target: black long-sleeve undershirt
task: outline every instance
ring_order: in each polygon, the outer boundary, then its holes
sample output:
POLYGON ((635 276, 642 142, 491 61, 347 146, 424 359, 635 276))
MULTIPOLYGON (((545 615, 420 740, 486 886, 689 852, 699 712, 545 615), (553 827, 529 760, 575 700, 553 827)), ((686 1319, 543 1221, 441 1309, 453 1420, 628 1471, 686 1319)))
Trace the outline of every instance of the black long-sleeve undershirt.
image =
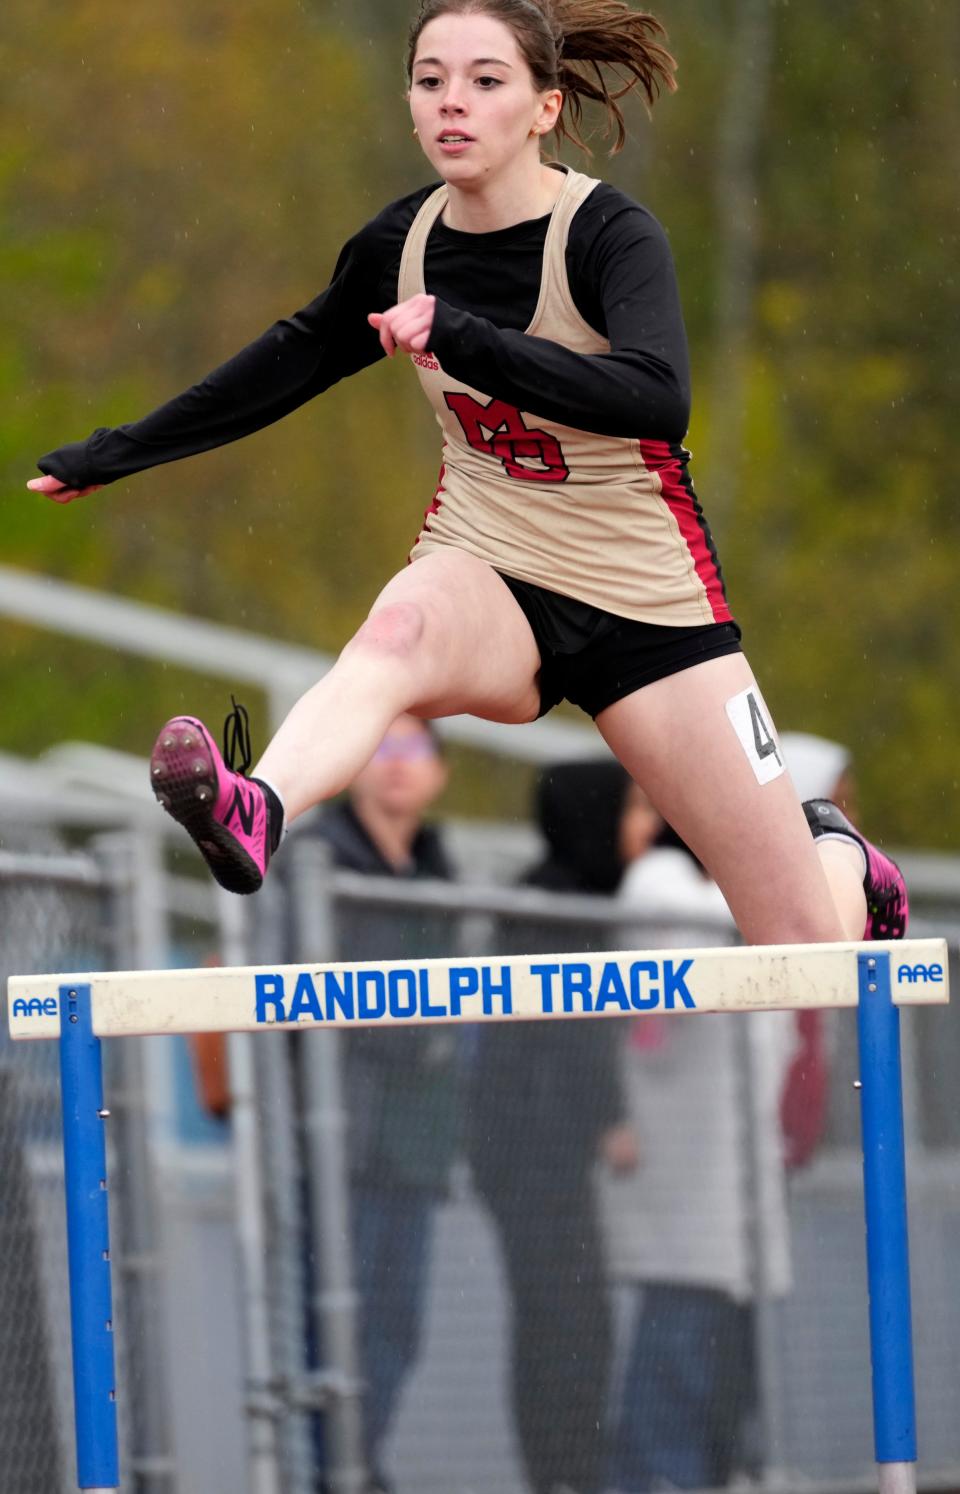
MULTIPOLYGON (((542 418, 605 435, 682 441, 689 416, 689 379, 686 341, 671 257, 664 232, 650 214, 616 189, 602 183, 580 206, 571 224, 566 259, 571 294, 583 318, 611 343, 610 353, 586 356, 525 332, 537 305, 548 216, 486 234, 463 233, 438 222, 430 234, 425 257, 425 285, 437 298, 430 348, 450 375, 542 418)), ((96 430, 86 441, 65 445, 40 459, 39 469, 76 489, 110 481, 231 442, 273 423, 344 378, 383 357, 378 337, 366 320, 368 312, 385 310, 396 302, 400 258, 409 227, 432 186, 391 204, 345 245, 326 290, 296 314, 282 320, 194 386, 133 424, 96 430)))

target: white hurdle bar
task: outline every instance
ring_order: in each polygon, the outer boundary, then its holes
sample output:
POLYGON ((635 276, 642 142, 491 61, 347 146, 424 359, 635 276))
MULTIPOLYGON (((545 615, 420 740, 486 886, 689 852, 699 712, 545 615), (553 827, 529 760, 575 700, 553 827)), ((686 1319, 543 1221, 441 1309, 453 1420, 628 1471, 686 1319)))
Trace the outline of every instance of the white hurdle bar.
POLYGON ((813 1008, 857 1007, 875 1442, 880 1494, 913 1494, 916 1446, 898 1007, 942 1004, 948 1001, 948 960, 945 940, 886 942, 448 959, 10 977, 8 984, 9 1029, 14 1040, 59 1039, 60 1049, 78 1473, 79 1488, 91 1494, 116 1494, 119 1484, 103 1091, 100 1040, 105 1037, 447 1023, 813 1008))

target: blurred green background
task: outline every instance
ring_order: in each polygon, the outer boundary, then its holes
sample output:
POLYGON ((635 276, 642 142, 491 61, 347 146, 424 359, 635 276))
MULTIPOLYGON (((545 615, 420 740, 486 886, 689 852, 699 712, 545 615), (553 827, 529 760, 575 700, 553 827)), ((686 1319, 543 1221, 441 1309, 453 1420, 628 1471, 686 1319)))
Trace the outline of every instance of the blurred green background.
MULTIPOLYGON (((438 434, 406 359, 379 365, 249 441, 135 478, 64 509, 23 490, 40 453, 101 426, 138 418, 319 292, 345 239, 381 206, 431 177, 409 133, 401 61, 409 8, 397 0, 172 0, 150 7, 123 0, 6 0, 0 20, 0 285, 0 506, 5 562, 333 651, 346 639, 381 584, 402 564, 436 480, 438 434)), ((586 164, 647 204, 668 228, 678 264, 694 363, 693 476, 715 535, 747 650, 780 726, 832 735, 855 749, 866 823, 895 844, 960 849, 960 614, 954 585, 960 554, 958 195, 960 168, 960 9, 955 0, 664 0, 658 8, 680 64, 680 89, 647 119, 638 104, 630 110, 631 140, 622 157, 586 164)), ((223 688, 4 622, 0 748, 30 755, 68 736, 145 753, 159 719, 186 706, 218 715, 223 688)), ((526 778, 464 761, 450 807, 510 814, 525 808, 526 778)))

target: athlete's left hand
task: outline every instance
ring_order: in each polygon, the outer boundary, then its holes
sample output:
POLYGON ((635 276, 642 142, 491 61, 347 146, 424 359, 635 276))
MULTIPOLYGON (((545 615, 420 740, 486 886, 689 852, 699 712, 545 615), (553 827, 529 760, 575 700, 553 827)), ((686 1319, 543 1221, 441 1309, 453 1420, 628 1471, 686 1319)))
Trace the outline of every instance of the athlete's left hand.
POLYGON ((421 292, 381 313, 376 312, 368 314, 368 322, 378 332, 381 344, 387 356, 392 357, 397 350, 408 353, 425 351, 428 346, 435 311, 436 297, 421 292))

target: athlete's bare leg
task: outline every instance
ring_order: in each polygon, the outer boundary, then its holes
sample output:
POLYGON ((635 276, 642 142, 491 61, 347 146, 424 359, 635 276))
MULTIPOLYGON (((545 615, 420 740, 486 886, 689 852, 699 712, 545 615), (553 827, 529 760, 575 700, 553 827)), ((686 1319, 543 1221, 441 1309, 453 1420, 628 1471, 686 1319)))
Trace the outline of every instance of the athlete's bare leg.
POLYGON ((342 652, 333 669, 294 705, 253 772, 273 784, 283 799, 288 821, 347 786, 370 758, 396 716, 408 712, 432 718, 461 712, 508 723, 532 720, 539 710, 539 653, 527 620, 506 585, 489 565, 453 548, 424 555, 392 579, 376 600, 368 618, 342 652))
POLYGON ((838 913, 844 928, 844 939, 859 940, 863 937, 866 908, 866 901, 863 883, 863 861, 859 851, 852 843, 836 840, 819 840, 814 843, 838 913))
POLYGON ((793 784, 785 772, 761 785, 746 751, 725 712, 726 702, 756 683, 743 655, 731 655, 701 664, 646 686, 600 713, 596 723, 612 750, 720 886, 743 937, 750 943, 799 943, 862 938, 866 917, 862 861, 857 847, 836 841, 814 843, 793 784))

